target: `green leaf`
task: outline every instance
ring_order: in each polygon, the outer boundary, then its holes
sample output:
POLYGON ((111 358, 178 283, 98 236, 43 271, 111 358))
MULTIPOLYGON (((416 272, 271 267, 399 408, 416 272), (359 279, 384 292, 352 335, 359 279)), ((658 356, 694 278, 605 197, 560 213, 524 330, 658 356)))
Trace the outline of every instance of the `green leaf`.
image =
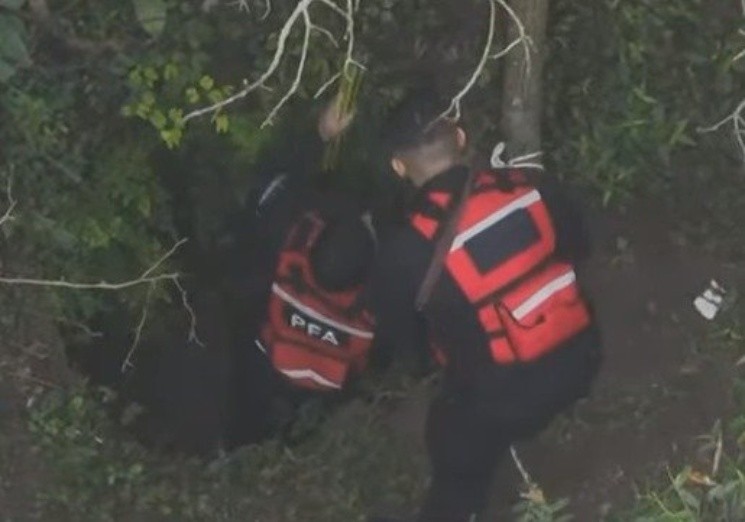
POLYGON ((128 78, 130 84, 134 87, 138 88, 142 86, 143 80, 141 72, 139 67, 136 67, 129 73, 128 78))
POLYGON ((18 18, 14 16, 0 15, 0 56, 12 63, 23 64, 27 64, 31 62, 25 42, 25 28, 18 18))
POLYGON ((157 81, 159 77, 158 73, 154 67, 146 67, 143 71, 144 79, 145 77, 145 82, 148 87, 153 87, 157 81))
POLYGON ((176 126, 180 126, 183 122, 183 110, 175 108, 171 108, 168 113, 170 120, 174 122, 176 126))
POLYGON ((167 120, 164 114, 161 111, 157 110, 150 115, 150 121, 158 130, 162 130, 166 126, 167 120))
POLYGON ((223 114, 216 116, 214 120, 217 133, 226 133, 229 128, 229 120, 227 114, 223 114))
POLYGON ((166 144, 169 149, 175 148, 180 142, 182 135, 182 131, 178 128, 174 128, 172 129, 162 130, 160 133, 161 137, 166 144))
POLYGON ((185 96, 186 95, 187 102, 191 104, 195 104, 199 102, 200 97, 199 93, 197 89, 193 87, 191 87, 186 90, 185 96))
POLYGON ((173 63, 168 63, 164 68, 163 74, 164 80, 168 81, 177 77, 179 73, 179 69, 177 65, 173 63))
POLYGON ((165 0, 132 0, 136 16, 138 21, 144 30, 151 36, 155 38, 161 35, 164 29, 166 21, 167 7, 165 0))
POLYGON ((213 88, 214 84, 214 80, 210 77, 205 75, 200 79, 199 84, 205 91, 209 91, 213 88))

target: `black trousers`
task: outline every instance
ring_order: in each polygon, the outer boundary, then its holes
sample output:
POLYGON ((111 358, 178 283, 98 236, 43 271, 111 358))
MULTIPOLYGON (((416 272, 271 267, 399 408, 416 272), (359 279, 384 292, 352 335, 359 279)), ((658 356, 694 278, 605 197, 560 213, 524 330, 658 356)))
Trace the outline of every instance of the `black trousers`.
POLYGON ((442 390, 430 405, 426 428, 426 442, 432 469, 432 480, 417 522, 467 522, 473 514, 482 512, 487 503, 489 490, 496 467, 508 456, 510 447, 514 442, 534 437, 546 428, 554 417, 588 394, 601 362, 597 332, 589 330, 538 364, 517 370, 505 384, 496 372, 492 383, 479 381, 485 379, 485 374, 464 382, 462 378, 454 379, 446 374, 442 390))

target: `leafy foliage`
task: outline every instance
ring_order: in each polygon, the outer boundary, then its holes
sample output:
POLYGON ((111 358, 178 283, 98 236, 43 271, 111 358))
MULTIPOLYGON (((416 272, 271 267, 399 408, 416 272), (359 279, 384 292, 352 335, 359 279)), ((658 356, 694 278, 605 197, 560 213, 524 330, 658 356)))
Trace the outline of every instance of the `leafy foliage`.
POLYGON ((666 187, 675 176, 672 160, 675 154, 701 143, 694 130, 724 114, 744 89, 742 77, 732 59, 736 53, 738 17, 729 12, 734 6, 711 7, 710 3, 697 0, 676 0, 662 3, 644 0, 621 2, 606 0, 592 3, 556 2, 553 15, 551 55, 549 59, 546 83, 547 102, 546 128, 550 160, 569 177, 583 180, 598 189, 604 203, 626 200, 638 191, 666 187))
POLYGON ((113 421, 102 412, 101 401, 112 400, 109 394, 81 391, 76 393, 47 395, 31 412, 30 427, 44 454, 52 464, 56 479, 40 493, 47 513, 71 515, 76 520, 166 519, 227 521, 242 520, 284 521, 289 520, 364 521, 370 506, 379 505, 395 508, 413 504, 422 491, 423 457, 385 429, 384 416, 389 404, 352 403, 329 420, 329 424, 295 446, 287 447, 276 441, 247 448, 233 455, 220 457, 209 463, 150 454, 136 444, 122 440, 113 421))

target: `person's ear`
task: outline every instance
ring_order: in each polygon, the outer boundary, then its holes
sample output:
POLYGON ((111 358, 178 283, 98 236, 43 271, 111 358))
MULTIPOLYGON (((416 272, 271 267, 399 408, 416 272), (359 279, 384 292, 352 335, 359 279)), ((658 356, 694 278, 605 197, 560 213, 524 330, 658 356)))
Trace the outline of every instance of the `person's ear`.
POLYGON ((467 143, 467 135, 465 131, 462 127, 458 126, 456 129, 456 140, 459 150, 463 151, 466 147, 467 143))
POLYGON ((404 178, 406 173, 406 165, 400 158, 394 157, 391 160, 391 166, 394 171, 400 177, 404 178))

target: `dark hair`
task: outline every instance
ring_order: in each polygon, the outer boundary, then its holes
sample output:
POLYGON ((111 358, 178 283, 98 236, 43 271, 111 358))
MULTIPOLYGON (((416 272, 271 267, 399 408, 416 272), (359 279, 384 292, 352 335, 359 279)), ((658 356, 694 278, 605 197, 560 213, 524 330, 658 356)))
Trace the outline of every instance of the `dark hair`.
POLYGON ((337 220, 326 227, 314 245, 310 255, 310 263, 316 279, 320 286, 329 291, 341 291, 349 289, 364 282, 375 254, 375 244, 370 228, 359 218, 344 220, 337 220))
POLYGON ((420 146, 431 143, 440 138, 450 134, 453 128, 453 122, 441 116, 448 108, 448 102, 435 91, 428 88, 420 88, 410 92, 392 109, 384 129, 387 152, 391 155, 408 150, 415 149, 420 146))

